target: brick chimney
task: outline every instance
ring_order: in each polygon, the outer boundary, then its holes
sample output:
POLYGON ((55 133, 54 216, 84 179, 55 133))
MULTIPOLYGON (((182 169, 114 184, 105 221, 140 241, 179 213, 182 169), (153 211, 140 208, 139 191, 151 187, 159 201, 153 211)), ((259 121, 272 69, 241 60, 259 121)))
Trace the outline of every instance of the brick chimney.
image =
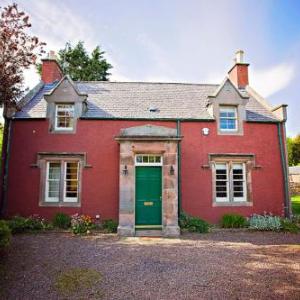
POLYGON ((249 64, 248 63, 244 63, 244 51, 240 50, 239 49, 236 53, 234 61, 235 63, 228 73, 229 78, 234 85, 239 89, 245 89, 245 87, 249 84, 248 75, 248 68, 249 64))
POLYGON ((41 78, 44 83, 51 83, 57 80, 60 80, 63 76, 63 72, 56 59, 56 56, 54 51, 50 51, 47 58, 43 59, 42 60, 42 71, 41 78))

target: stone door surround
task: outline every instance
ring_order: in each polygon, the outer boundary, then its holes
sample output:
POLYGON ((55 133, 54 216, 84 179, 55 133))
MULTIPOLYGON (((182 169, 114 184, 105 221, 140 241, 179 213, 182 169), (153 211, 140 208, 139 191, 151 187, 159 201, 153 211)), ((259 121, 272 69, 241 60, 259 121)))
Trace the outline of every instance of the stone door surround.
POLYGON ((119 135, 115 139, 120 145, 119 194, 119 219, 118 234, 122 236, 135 236, 135 154, 157 154, 162 156, 162 234, 165 236, 177 236, 181 233, 178 224, 178 173, 177 144, 181 141, 181 137, 177 135, 177 130, 175 129, 162 126, 150 125, 144 125, 142 126, 132 127, 121 130, 119 135))

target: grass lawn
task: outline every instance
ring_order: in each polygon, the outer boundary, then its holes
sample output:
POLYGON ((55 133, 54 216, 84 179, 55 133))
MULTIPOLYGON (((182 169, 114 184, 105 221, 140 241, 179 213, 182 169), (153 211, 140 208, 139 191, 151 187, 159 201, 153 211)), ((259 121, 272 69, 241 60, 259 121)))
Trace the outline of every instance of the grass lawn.
POLYGON ((300 195, 296 196, 293 196, 291 202, 292 200, 292 208, 293 214, 297 214, 300 215, 300 195))

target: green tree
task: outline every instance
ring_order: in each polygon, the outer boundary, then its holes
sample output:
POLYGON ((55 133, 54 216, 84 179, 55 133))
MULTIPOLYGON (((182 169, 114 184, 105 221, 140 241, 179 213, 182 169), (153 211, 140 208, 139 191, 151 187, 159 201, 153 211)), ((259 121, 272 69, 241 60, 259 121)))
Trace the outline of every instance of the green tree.
MULTIPOLYGON (((69 75, 75 81, 107 81, 110 74, 109 71, 112 67, 107 61, 104 57, 105 52, 101 50, 99 46, 94 49, 90 55, 89 54, 84 46, 84 42, 80 41, 73 47, 70 43, 67 43, 65 49, 61 49, 58 53, 58 61, 60 65, 64 71, 64 73, 69 75)), ((39 64, 37 68, 38 73, 41 74, 41 64, 39 64)))
POLYGON ((289 137, 287 139, 287 143, 288 157, 289 165, 292 166, 300 164, 300 135, 297 135, 297 136, 293 138, 289 137))

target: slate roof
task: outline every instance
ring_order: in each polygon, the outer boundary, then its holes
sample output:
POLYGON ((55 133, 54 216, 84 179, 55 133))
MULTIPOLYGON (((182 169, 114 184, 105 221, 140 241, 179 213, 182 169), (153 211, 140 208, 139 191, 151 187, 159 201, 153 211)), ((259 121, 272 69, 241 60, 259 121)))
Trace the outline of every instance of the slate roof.
MULTIPOLYGON (((88 110, 81 118, 122 118, 127 119, 188 119, 211 120, 215 119, 207 111, 208 96, 213 94, 220 85, 214 84, 195 84, 173 83, 122 82, 97 82, 73 82, 80 93, 86 93, 88 96, 87 100, 88 110), (150 109, 157 110, 151 113, 150 109)), ((20 111, 16 113, 15 118, 45 118, 47 104, 43 96, 54 88, 54 85, 43 85, 41 89, 34 95, 25 101, 22 106, 20 111)), ((247 121, 264 122, 276 122, 278 121, 267 106, 258 101, 253 95, 249 94, 250 98, 246 107, 247 121)))

